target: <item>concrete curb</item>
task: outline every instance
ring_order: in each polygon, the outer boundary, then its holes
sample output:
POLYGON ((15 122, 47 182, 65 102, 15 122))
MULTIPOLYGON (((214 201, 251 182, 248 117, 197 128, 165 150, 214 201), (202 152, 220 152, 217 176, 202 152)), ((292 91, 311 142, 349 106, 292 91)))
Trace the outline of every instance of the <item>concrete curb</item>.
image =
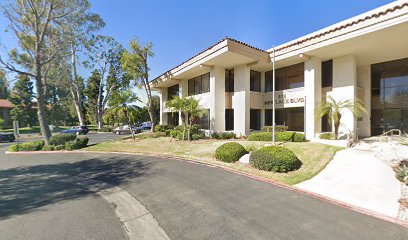
POLYGON ((43 151, 21 152, 6 152, 6 154, 33 154, 52 153, 79 153, 102 154, 120 154, 124 155, 145 156, 159 157, 165 159, 170 160, 174 160, 196 164, 220 169, 253 179, 280 187, 303 194, 344 208, 366 215, 382 220, 403 226, 408 228, 408 222, 404 221, 376 212, 356 206, 312 192, 301 189, 293 186, 278 182, 274 180, 239 171, 225 166, 213 163, 207 163, 200 160, 188 159, 179 157, 160 154, 131 153, 127 152, 114 152, 94 151, 90 151, 77 150, 73 151, 43 151))
POLYGON ((119 187, 108 184, 108 183, 96 180, 90 179, 77 178, 77 185, 81 186, 86 185, 91 185, 98 186, 92 189, 115 208, 115 212, 119 219, 121 221, 130 240, 170 240, 165 231, 161 228, 156 220, 148 210, 135 198, 126 191, 119 187), (97 190, 101 188, 104 190, 97 190))

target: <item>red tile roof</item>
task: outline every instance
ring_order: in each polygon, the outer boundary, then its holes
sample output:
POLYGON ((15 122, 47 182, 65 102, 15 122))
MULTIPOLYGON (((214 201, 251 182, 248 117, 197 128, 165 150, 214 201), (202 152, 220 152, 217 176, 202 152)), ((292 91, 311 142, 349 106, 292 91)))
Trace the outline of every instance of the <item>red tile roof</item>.
POLYGON ((6 108, 10 109, 14 108, 14 106, 9 100, 5 99, 0 99, 0 108, 6 108))

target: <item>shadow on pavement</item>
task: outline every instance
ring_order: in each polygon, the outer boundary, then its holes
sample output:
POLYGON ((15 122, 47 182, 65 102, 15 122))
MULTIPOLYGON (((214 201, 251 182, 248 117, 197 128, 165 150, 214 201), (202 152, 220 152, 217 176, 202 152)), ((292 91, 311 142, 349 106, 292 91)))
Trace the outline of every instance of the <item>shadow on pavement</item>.
POLYGON ((89 184, 79 187, 75 182, 78 177, 108 182, 113 185, 125 184, 131 179, 137 177, 155 174, 154 172, 150 171, 152 163, 135 159, 129 160, 119 157, 112 157, 102 160, 94 158, 74 163, 65 163, 22 167, 5 170, 0 171, 0 220, 6 219, 14 215, 24 214, 42 207, 62 201, 76 199, 94 194, 105 187, 100 184, 89 184))

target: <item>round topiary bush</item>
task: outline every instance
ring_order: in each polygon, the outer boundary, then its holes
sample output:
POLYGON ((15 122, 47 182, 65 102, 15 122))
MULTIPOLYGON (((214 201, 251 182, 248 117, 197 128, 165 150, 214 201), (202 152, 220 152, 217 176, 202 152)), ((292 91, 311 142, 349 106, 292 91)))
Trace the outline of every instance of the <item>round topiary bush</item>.
POLYGON ((242 145, 238 143, 234 142, 230 142, 222 145, 217 148, 215 154, 215 158, 218 160, 225 162, 232 163, 239 160, 242 156, 248 153, 242 145))
POLYGON ((253 152, 250 156, 250 162, 252 166, 258 169, 262 170, 278 172, 286 172, 290 171, 295 170, 301 167, 302 163, 292 151, 284 147, 280 146, 271 146, 267 147, 264 147, 260 149, 253 152))

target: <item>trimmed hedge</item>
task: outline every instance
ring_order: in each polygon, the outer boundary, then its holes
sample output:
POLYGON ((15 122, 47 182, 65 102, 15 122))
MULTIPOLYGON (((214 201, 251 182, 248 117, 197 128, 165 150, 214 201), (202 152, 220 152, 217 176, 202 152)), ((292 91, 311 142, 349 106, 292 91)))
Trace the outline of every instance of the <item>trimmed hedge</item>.
POLYGON ((223 132, 219 133, 215 132, 211 135, 212 138, 217 139, 222 139, 220 140, 227 139, 232 139, 236 138, 236 134, 233 132, 223 132))
POLYGON ((66 134, 62 133, 64 134, 59 134, 51 137, 50 140, 50 145, 62 145, 68 142, 73 141, 78 137, 74 134, 66 134))
POLYGON ((43 145, 42 151, 54 151, 55 150, 55 146, 51 145, 47 145, 49 146, 46 145, 44 147, 43 145))
MULTIPOLYGON (((275 141, 280 142, 305 142, 306 140, 304 134, 295 132, 276 132, 275 135, 275 141)), ((248 136, 247 140, 250 141, 271 141, 272 137, 270 132, 253 132, 248 136)))
POLYGON ((244 155, 248 153, 246 149, 240 144, 235 142, 230 142, 222 145, 217 148, 215 154, 215 158, 218 160, 225 162, 232 163, 237 161, 244 155))
MULTIPOLYGON (((275 132, 284 132, 288 130, 288 126, 282 125, 275 125, 275 132)), ((262 127, 261 131, 266 132, 272 132, 273 127, 271 126, 265 126, 263 127, 262 127)))
MULTIPOLYGON (((200 125, 196 124, 193 124, 190 131, 190 139, 192 140, 196 140, 201 139, 205 137, 203 133, 202 134, 200 125)), ((172 130, 168 130, 170 129, 165 130, 166 134, 167 135, 173 138, 175 138, 179 140, 183 140, 183 127, 181 124, 174 129, 172 130)), ((188 130, 191 128, 188 126, 187 125, 184 134, 184 140, 187 140, 188 138, 188 130)))
POLYGON ((280 146, 271 146, 267 147, 264 147, 260 149, 253 152, 250 156, 250 162, 252 166, 260 170, 272 171, 277 172, 286 172, 290 171, 295 170, 301 167, 302 163, 292 151, 284 147, 280 146))
POLYGON ((80 149, 81 147, 81 143, 78 141, 73 141, 65 143, 65 150, 71 151, 73 150, 80 149))
POLYGON ((8 150, 11 152, 24 151, 37 151, 42 150, 42 149, 44 146, 44 141, 39 141, 35 142, 27 142, 27 143, 11 145, 8 150))

